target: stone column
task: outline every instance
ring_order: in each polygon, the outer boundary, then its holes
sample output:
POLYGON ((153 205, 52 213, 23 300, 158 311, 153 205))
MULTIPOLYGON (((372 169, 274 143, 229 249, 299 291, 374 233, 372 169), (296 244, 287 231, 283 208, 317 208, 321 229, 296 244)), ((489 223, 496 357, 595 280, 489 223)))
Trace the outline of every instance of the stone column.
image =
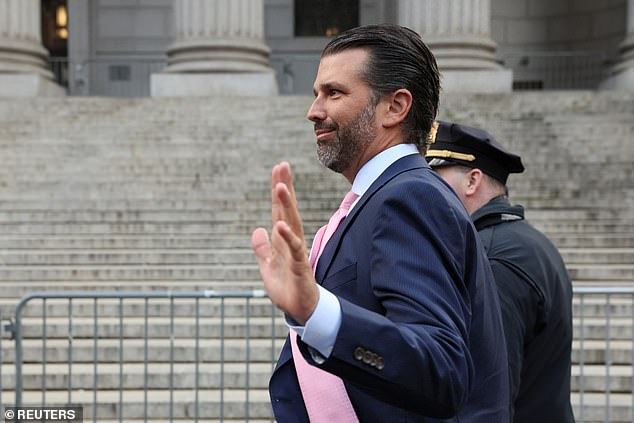
POLYGON ((268 62, 269 49, 264 42, 264 11, 263 0, 174 0, 176 40, 168 49, 168 66, 162 73, 152 75, 151 89, 154 96, 249 95, 277 95, 277 86, 274 72, 268 62))
POLYGON ((627 7, 627 33, 625 39, 619 46, 619 60, 611 70, 611 75, 601 83, 600 88, 631 91, 634 91, 634 0, 628 0, 627 7))
POLYGON ((22 97, 60 95, 64 95, 64 89, 54 82, 54 77, 47 64, 48 53, 41 43, 41 19, 40 0, 0 0, 0 97, 22 97))
POLYGON ((490 35, 490 0, 399 0, 399 23, 420 33, 435 55, 442 75, 443 92, 507 92, 512 90, 512 71, 503 68, 495 59, 496 45, 490 35))

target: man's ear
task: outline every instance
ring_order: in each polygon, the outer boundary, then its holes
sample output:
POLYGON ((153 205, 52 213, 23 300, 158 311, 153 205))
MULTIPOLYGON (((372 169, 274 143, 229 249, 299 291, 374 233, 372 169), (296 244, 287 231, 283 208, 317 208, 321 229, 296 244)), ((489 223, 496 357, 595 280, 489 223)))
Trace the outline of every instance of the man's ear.
POLYGON ((396 126, 405 120, 412 105, 412 95, 409 90, 402 88, 392 93, 385 96, 383 100, 387 102, 382 122, 382 125, 387 128, 396 126))
POLYGON ((474 168, 469 171, 466 176, 467 178, 467 183, 466 190, 465 194, 469 196, 475 194, 479 189, 484 182, 484 174, 480 169, 474 168))

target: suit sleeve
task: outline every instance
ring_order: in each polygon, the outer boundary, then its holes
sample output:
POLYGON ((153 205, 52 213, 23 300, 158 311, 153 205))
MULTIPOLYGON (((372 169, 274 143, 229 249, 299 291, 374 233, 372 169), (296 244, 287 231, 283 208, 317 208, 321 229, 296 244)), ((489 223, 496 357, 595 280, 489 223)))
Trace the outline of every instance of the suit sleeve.
MULTIPOLYGON (((382 199, 375 215, 363 218, 373 218, 369 245, 359 247, 368 254, 362 264, 370 267, 369 273, 356 268, 356 275, 367 275, 368 280, 356 280, 358 286, 369 286, 379 306, 379 310, 371 310, 352 299, 339 298, 342 312, 342 322, 332 355, 320 366, 388 403, 433 417, 444 418, 454 415, 469 395, 470 384, 474 371, 468 347, 470 304, 463 278, 467 251, 475 246, 473 226, 464 217, 448 204, 442 195, 420 184, 419 192, 412 192, 412 184, 407 184, 402 191, 391 189, 390 196, 382 199)), ((353 278, 353 265, 339 273, 347 272, 346 278, 353 278)))

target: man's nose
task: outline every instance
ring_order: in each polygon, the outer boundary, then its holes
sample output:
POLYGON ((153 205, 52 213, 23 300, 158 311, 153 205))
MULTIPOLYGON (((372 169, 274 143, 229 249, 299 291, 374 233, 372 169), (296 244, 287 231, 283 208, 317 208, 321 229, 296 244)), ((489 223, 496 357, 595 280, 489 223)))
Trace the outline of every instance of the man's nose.
POLYGON ((314 100, 307 112, 307 119, 314 122, 322 121, 326 119, 326 114, 325 109, 323 106, 323 102, 318 95, 314 100))

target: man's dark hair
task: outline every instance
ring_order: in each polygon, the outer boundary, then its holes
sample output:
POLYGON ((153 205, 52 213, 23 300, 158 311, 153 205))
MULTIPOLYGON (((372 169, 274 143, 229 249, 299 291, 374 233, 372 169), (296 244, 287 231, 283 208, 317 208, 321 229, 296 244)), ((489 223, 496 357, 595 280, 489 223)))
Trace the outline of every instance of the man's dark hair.
POLYGON ((408 89, 413 97, 411 110, 403 124, 406 140, 414 143, 422 150, 426 149, 427 137, 437 113, 440 87, 440 78, 435 58, 417 33, 407 28, 395 25, 382 24, 363 26, 347 30, 331 40, 322 52, 321 57, 335 54, 354 47, 368 50, 368 59, 367 66, 362 77, 372 90, 375 103, 385 95, 402 88, 408 89))

